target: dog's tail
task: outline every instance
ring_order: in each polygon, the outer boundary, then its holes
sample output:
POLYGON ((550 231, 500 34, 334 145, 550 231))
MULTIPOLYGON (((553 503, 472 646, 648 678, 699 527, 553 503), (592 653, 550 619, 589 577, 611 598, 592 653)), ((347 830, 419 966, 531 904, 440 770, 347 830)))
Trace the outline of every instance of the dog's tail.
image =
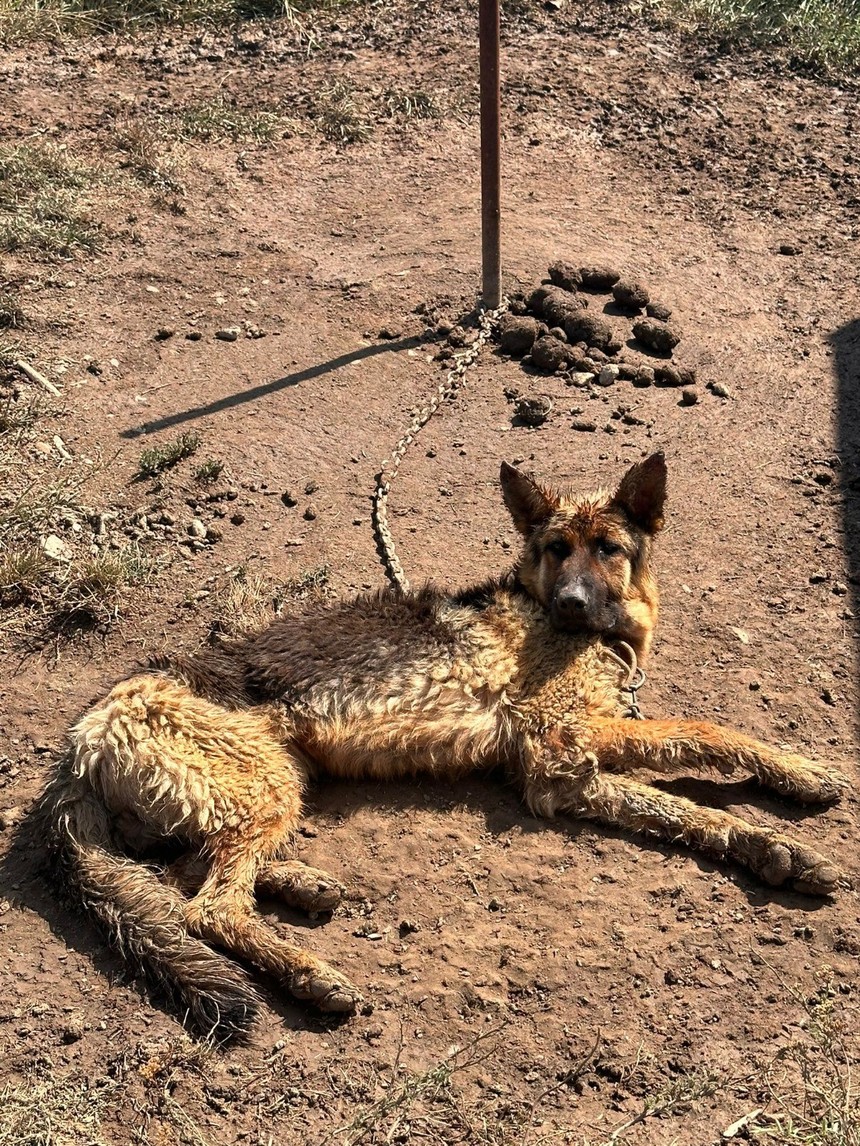
POLYGON ((118 947, 126 960, 168 993, 198 1029, 222 1042, 245 1034, 256 1016, 259 999, 243 973, 230 961, 187 932, 181 893, 161 882, 153 870, 125 855, 115 840, 108 811, 86 775, 77 775, 72 752, 61 763, 57 776, 46 792, 41 806, 56 862, 57 872, 67 892, 96 918, 118 947))

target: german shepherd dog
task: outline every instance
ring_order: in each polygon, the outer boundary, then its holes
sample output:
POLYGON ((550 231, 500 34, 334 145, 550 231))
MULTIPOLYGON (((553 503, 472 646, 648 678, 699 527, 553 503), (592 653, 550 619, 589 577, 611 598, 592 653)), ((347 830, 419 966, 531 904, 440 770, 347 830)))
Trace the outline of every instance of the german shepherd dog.
POLYGON ((837 772, 707 722, 627 719, 630 671, 646 660, 658 613, 658 594, 651 568, 652 544, 663 523, 667 467, 659 452, 628 469, 617 489, 581 497, 544 486, 505 463, 501 469, 501 492, 524 543, 519 562, 507 575, 450 595, 433 588, 368 595, 334 605, 318 605, 195 658, 160 660, 117 685, 77 723, 43 805, 63 882, 108 931, 126 957, 166 988, 195 1025, 222 1040, 246 1031, 254 1018, 259 996, 228 952, 274 976, 294 996, 329 1012, 353 1012, 361 994, 342 973, 282 938, 254 909, 257 892, 309 911, 333 910, 343 890, 332 877, 288 857, 307 781, 321 772, 343 779, 390 779, 423 774, 449 781, 478 769, 506 768, 535 816, 566 813, 674 841, 745 864, 769 884, 825 895, 842 883, 839 869, 804 843, 630 778, 629 771, 643 767, 665 774, 708 768, 749 771, 766 787, 806 803, 831 801, 847 783, 837 772), (170 838, 187 850, 166 870, 142 862, 148 846, 170 838))

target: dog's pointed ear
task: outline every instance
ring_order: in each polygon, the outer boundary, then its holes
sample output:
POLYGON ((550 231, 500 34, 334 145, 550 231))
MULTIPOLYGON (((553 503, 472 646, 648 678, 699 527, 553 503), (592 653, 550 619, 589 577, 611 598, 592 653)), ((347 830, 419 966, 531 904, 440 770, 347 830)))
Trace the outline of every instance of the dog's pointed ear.
POLYGON ((549 490, 543 487, 508 463, 503 461, 500 470, 500 478, 504 500, 518 531, 526 537, 546 522, 559 505, 558 497, 549 490))
POLYGON ((662 528, 667 482, 667 469, 663 452, 658 452, 631 467, 624 476, 613 499, 614 503, 620 506, 633 523, 648 533, 656 533, 662 528))

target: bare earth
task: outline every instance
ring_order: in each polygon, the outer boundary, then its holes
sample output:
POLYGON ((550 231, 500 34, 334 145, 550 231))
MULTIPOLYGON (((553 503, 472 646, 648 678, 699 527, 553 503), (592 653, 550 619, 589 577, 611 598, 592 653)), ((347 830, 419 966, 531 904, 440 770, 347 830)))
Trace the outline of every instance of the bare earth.
MULTIPOLYGON (((379 463, 442 377, 435 321, 454 321, 475 304, 479 270, 474 4, 435 11, 398 4, 321 25, 321 48, 306 58, 287 24, 14 49, 0 59, 0 126, 8 141, 38 132, 117 169, 116 122, 227 92, 248 108, 279 106, 291 125, 273 141, 188 143, 176 210, 147 188, 117 191, 101 214, 110 235, 102 252, 57 265, 5 256, 4 276, 33 320, 25 342, 64 394, 65 412, 39 426, 38 441, 59 434, 73 458, 103 459, 85 490, 89 506, 175 517, 175 527, 139 528, 140 543, 163 560, 154 584, 132 592, 120 621, 106 632, 35 643, 8 636, 2 688, 0 812, 26 811, 46 779, 67 725, 103 687, 156 649, 196 647, 214 618, 213 593, 238 565, 286 581, 326 565, 336 595, 384 584, 370 528, 370 495, 379 463), (308 101, 338 78, 376 109, 388 88, 433 93, 447 110, 440 119, 382 119, 367 140, 338 148, 308 123, 308 101), (203 446, 158 482, 133 480, 142 449, 196 430, 203 446), (211 456, 227 468, 209 489, 193 479, 193 466, 211 456), (193 516, 218 532, 196 551, 183 543, 193 516), (218 342, 214 330, 246 321, 266 335, 218 342)), ((175 1017, 128 976, 92 926, 54 900, 37 843, 0 830, 7 857, 0 911, 0 1081, 60 1104, 52 1141, 73 1143, 602 1142, 654 1099, 659 1109, 617 1138, 645 1146, 711 1146, 739 1116, 774 1104, 764 1068, 799 1036, 804 1005, 829 969, 838 1005, 854 1008, 860 946, 860 908, 853 890, 826 902, 768 889, 733 867, 580 823, 533 821, 498 776, 439 790, 428 784, 330 786, 312 792, 298 855, 346 882, 353 899, 329 920, 310 921, 270 904, 263 908, 366 989, 370 1012, 338 1025, 276 994, 248 1046, 202 1055, 175 1017), (461 1046, 452 1080, 426 1074, 461 1046)), ((505 28, 504 267, 509 288, 534 286, 554 258, 617 264, 671 306, 685 335, 675 358, 699 371, 699 404, 681 407, 678 390, 619 382, 594 398, 490 350, 409 454, 391 496, 392 529, 409 578, 458 586, 506 567, 517 544, 496 485, 502 457, 587 490, 658 447, 670 461, 670 521, 658 553, 664 611, 642 704, 648 714, 711 717, 856 773, 860 310, 856 93, 637 22, 612 5, 587 18, 520 8, 505 28), (506 387, 553 398, 553 414, 539 430, 513 425, 506 387), (597 423, 592 434, 570 428, 577 416, 597 423)), ((785 824, 857 876, 857 796, 822 811, 803 810, 717 776, 670 788, 766 824, 785 824)))

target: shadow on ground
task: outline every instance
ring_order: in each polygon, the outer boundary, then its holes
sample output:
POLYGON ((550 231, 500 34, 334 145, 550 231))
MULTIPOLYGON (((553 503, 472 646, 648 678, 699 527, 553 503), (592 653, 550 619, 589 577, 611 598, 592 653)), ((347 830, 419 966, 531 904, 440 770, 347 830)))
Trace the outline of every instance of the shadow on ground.
MULTIPOLYGON (((837 448, 841 463, 841 508, 848 579, 852 588, 852 607, 856 618, 860 609, 860 319, 854 319, 839 328, 830 337, 837 383, 837 448)), ((855 730, 860 726, 860 712, 854 712, 855 730)))

